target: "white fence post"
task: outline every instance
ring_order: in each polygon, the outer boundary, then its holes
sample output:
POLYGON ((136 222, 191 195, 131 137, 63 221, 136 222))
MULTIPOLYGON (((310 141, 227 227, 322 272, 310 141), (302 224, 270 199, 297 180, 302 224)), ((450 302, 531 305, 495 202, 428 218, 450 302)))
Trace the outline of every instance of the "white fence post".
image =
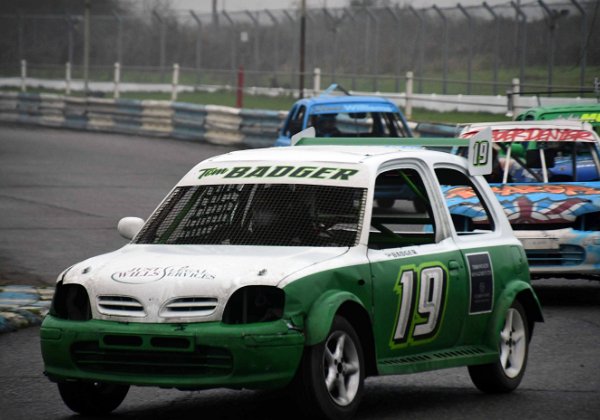
POLYGON ((321 88, 321 71, 318 67, 314 69, 313 80, 313 95, 315 95, 315 96, 320 92, 321 88))
POLYGON ((179 79, 179 66, 176 62, 173 66, 172 88, 171 101, 176 101, 177 99, 177 94, 179 79))
POLYGON ((27 73, 27 64, 26 60, 21 60, 21 91, 26 93, 27 89, 26 83, 27 73))
POLYGON ((121 71, 120 64, 119 62, 115 62, 114 67, 114 85, 113 98, 115 99, 119 99, 120 95, 120 90, 119 92, 120 84, 120 79, 121 71))
POLYGON ((71 91, 71 64, 70 62, 66 62, 65 69, 65 95, 70 95, 71 91))
POLYGON ((406 119, 412 119, 412 103, 413 91, 414 75, 412 71, 408 71, 406 74, 406 92, 405 111, 405 115, 406 119))

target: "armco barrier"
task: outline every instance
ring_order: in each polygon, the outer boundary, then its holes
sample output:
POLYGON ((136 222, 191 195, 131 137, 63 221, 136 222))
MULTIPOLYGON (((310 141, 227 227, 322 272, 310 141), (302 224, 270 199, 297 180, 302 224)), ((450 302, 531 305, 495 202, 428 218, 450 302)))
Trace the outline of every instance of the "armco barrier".
MULTIPOLYGON (((211 105, 201 105, 164 101, 68 97, 51 94, 11 93, 0 93, 0 121, 85 130, 176 138, 194 141, 248 148, 273 146, 278 130, 286 115, 286 111, 253 110, 211 105)), ((449 137, 453 135, 455 127, 447 124, 418 123, 412 125, 417 133, 421 132, 425 136, 449 137)))

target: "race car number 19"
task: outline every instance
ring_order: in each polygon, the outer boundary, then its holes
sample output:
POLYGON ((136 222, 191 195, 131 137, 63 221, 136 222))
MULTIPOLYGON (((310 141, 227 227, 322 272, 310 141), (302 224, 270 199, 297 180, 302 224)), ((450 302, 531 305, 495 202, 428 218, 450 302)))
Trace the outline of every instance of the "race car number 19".
POLYGON ((392 341, 390 344, 392 348, 403 347, 406 343, 432 338, 436 333, 443 315, 444 305, 447 287, 447 273, 445 267, 440 265, 416 267, 412 265, 401 268, 397 283, 394 290, 400 297, 397 319, 392 341))

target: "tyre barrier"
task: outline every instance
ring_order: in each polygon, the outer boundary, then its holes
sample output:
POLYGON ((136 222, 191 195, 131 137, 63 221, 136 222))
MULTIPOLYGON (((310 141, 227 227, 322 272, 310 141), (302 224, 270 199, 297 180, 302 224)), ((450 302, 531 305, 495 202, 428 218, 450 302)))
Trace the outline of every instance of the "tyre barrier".
POLYGON ((251 110, 223 106, 190 104, 166 101, 117 99, 71 97, 51 94, 13 93, 0 93, 0 121, 84 130, 168 137, 224 145, 243 147, 267 147, 274 143, 280 126, 286 115, 285 111, 251 110))
POLYGON ((48 313, 54 291, 54 287, 43 287, 11 285, 0 286, 0 333, 10 332, 33 325, 40 325, 44 316, 48 313))
MULTIPOLYGON (((157 100, 110 99, 91 97, 77 97, 48 94, 5 92, 0 94, 0 121, 61 128, 174 138, 246 148, 271 147, 288 112, 282 111, 242 109, 227 106, 203 105, 157 100)), ((411 126, 417 134, 429 137, 452 137, 456 131, 456 126, 430 123, 412 123, 411 126)))

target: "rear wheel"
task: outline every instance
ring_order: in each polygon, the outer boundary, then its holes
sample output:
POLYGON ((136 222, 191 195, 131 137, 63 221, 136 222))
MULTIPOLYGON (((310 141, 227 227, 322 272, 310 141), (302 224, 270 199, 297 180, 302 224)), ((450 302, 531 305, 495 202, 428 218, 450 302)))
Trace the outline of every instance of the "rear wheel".
POLYGON ((65 404, 74 412, 85 415, 100 415, 109 413, 115 409, 122 403, 128 392, 130 386, 124 385, 115 385, 99 383, 79 382, 70 382, 68 383, 59 383, 58 386, 60 394, 65 404))
POLYGON ((483 392, 492 393, 503 393, 510 392, 517 388, 521 381, 525 371, 529 347, 530 335, 526 313, 523 306, 516 300, 507 311, 503 328, 500 333, 499 352, 499 360, 492 364, 469 366, 469 374, 475 386, 483 392))
POLYGON ((301 408, 305 410, 310 418, 347 419, 354 415, 362 398, 365 372, 363 354, 359 338, 351 324, 345 319, 337 316, 325 341, 319 344, 306 348, 303 360, 294 382, 295 393, 299 400, 301 408))

